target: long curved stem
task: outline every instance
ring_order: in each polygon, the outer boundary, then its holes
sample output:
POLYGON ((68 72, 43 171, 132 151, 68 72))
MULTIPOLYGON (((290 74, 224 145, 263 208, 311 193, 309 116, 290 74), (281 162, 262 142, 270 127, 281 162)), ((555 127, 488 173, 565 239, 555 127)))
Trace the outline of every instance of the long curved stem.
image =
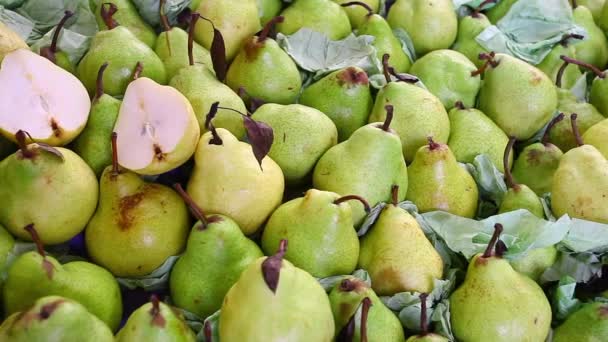
POLYGON ((555 117, 549 122, 541 140, 541 143, 546 146, 549 143, 550 133, 551 130, 556 124, 564 119, 564 113, 561 113, 555 117))
POLYGON ((584 142, 578 126, 577 120, 578 114, 574 113, 570 115, 571 120, 572 132, 573 132, 576 142, 579 147, 584 145, 584 142))
POLYGON ((191 210, 194 216, 201 222, 202 227, 203 228, 199 230, 203 230, 207 228, 209 223, 202 209, 183 188, 180 183, 176 183, 172 186, 176 191, 182 198, 191 210))
POLYGON ((502 224, 498 223, 497 222, 494 226, 494 232, 490 241, 483 255, 481 256, 484 258, 488 258, 492 256, 493 255, 493 251, 496 245, 503 230, 503 228, 502 224))
POLYGON ((503 164, 505 175, 505 180, 508 187, 517 190, 520 188, 519 184, 515 181, 512 175, 510 168, 510 162, 509 164, 510 155, 513 149, 516 139, 515 137, 511 136, 507 145, 504 152, 503 159, 503 164))
POLYGON ((356 195, 349 195, 338 198, 333 203, 337 205, 344 202, 352 200, 356 200, 360 202, 364 207, 365 211, 369 213, 371 210, 371 208, 368 202, 363 197, 356 195))

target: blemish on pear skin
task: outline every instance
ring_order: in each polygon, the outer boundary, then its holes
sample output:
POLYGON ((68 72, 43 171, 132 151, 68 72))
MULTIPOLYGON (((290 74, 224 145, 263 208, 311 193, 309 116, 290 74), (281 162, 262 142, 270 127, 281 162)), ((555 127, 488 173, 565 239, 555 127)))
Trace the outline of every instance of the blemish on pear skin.
POLYGON ((39 312, 35 313, 31 313, 27 314, 24 312, 20 315, 18 319, 13 322, 19 321, 23 316, 23 321, 27 324, 34 319, 39 320, 45 320, 49 318, 52 314, 61 304, 66 301, 62 299, 61 299, 48 303, 41 307, 39 312))
POLYGON ((608 319, 608 305, 603 305, 598 308, 598 313, 600 317, 600 318, 604 319, 608 319))
POLYGON ((338 80, 338 84, 341 86, 345 85, 351 87, 359 85, 368 85, 369 83, 368 77, 366 73, 353 67, 349 67, 342 72, 337 75, 338 80))
POLYGON ((144 191, 142 191, 130 196, 125 197, 120 199, 119 206, 119 212, 118 225, 122 231, 129 229, 133 223, 135 218, 132 212, 139 204, 143 200, 144 196, 144 191))
POLYGON ((540 160, 542 155, 541 151, 532 149, 527 153, 527 158, 526 158, 529 164, 535 166, 540 164, 540 160))
POLYGON ((53 131, 54 136, 59 138, 62 134, 62 131, 58 124, 54 118, 53 117, 50 121, 51 128, 53 131))
POLYGON ((159 161, 161 161, 165 159, 165 155, 162 151, 162 150, 159 146, 155 144, 154 147, 155 158, 159 161))
POLYGON ((540 74, 535 71, 532 71, 532 77, 530 81, 531 84, 534 85, 538 85, 542 80, 542 78, 540 74))

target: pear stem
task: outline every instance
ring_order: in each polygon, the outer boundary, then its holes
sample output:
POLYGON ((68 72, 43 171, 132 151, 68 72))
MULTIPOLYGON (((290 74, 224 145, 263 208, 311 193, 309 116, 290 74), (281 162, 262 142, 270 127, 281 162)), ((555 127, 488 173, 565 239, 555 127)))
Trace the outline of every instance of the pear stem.
POLYGON ((110 31, 119 25, 115 19, 113 19, 113 16, 118 10, 117 6, 113 3, 112 3, 106 2, 108 3, 103 3, 100 10, 100 14, 102 18, 102 19, 110 31), (106 9, 106 6, 109 6, 109 9, 106 9))
POLYGON ((160 0, 159 9, 159 13, 160 17, 161 25, 162 26, 164 31, 168 31, 172 30, 165 12, 165 6, 166 0, 160 0))
POLYGON ((391 196, 392 204, 395 206, 397 206, 399 202, 398 196, 399 190, 399 186, 397 185, 393 185, 391 188, 391 196))
POLYGON ((133 74, 133 80, 137 80, 141 75, 141 74, 143 71, 143 66, 142 62, 138 61, 135 67, 133 74))
POLYGON ((150 311, 149 312, 152 317, 152 324, 160 327, 164 327, 166 322, 164 318, 161 314, 160 303, 158 296, 153 294, 150 298, 151 304, 152 302, 152 307, 150 311))
POLYGON ((434 141, 432 136, 428 136, 430 137, 427 137, 428 145, 430 150, 433 151, 439 148, 440 148, 441 145, 438 143, 437 143, 434 141))
POLYGON ((109 64, 108 62, 104 62, 100 67, 98 71, 97 79, 96 80, 96 94, 95 98, 98 99, 102 97, 105 94, 104 89, 103 76, 105 71, 109 64))
POLYGON ((459 109, 461 110, 465 110, 466 108, 462 101, 457 101, 454 106, 454 107, 459 109))
POLYGON ((575 9, 578 7, 577 0, 572 0, 572 8, 575 9))
POLYGON ((112 131, 111 136, 112 156, 112 176, 116 176, 120 174, 120 171, 118 161, 117 139, 117 133, 112 131))
POLYGON ((480 60, 484 60, 486 61, 480 68, 476 70, 471 72, 471 77, 475 77, 484 73, 488 66, 496 67, 499 63, 495 61, 494 62, 495 52, 491 51, 493 52, 487 53, 480 53, 478 57, 480 60))
POLYGON ((580 66, 586 68, 590 70, 599 78, 603 79, 606 77, 606 73, 602 71, 595 66, 591 64, 575 59, 569 57, 564 55, 559 56, 563 61, 580 66))
POLYGON ((511 172, 509 162, 509 158, 514 145, 516 141, 516 137, 511 136, 505 149, 503 157, 503 165, 505 173, 505 180, 508 188, 512 188, 517 191, 521 187, 514 179, 511 172))
POLYGON ((223 145, 223 142, 221 138, 217 132, 212 122, 213 119, 217 113, 219 106, 219 102, 213 102, 208 113, 205 117, 205 125, 206 129, 210 131, 212 134, 212 139, 210 139, 209 144, 218 145, 223 145))
POLYGON ((382 128, 385 132, 389 132, 390 130, 390 125, 393 119, 393 115, 394 109, 393 105, 386 105, 385 108, 387 114, 384 122, 382 128))
POLYGON ((362 310, 360 328, 360 337, 361 335, 360 341, 363 342, 368 342, 367 331, 367 326, 368 316, 369 310, 372 305, 371 300, 369 297, 365 297, 362 302, 362 310))
POLYGON ((488 5, 486 4, 494 3, 497 1, 495 0, 485 0, 477 7, 476 7, 471 15, 473 17, 478 18, 484 6, 488 5))
POLYGON ((355 282, 350 279, 344 279, 340 284, 340 290, 345 292, 349 292, 355 290, 357 287, 357 283, 355 282))
POLYGON ((282 239, 279 245, 279 249, 275 255, 266 258, 261 265, 262 269, 262 274, 266 284, 273 293, 276 293, 276 289, 278 288, 278 284, 282 262, 287 250, 288 241, 286 239, 282 239))
POLYGON ((197 22, 201 15, 197 12, 193 12, 191 15, 190 25, 188 31, 188 50, 189 66, 193 66, 195 62, 193 54, 194 38, 195 27, 197 22))
POLYGON ((34 157, 35 153, 31 150, 28 148, 27 139, 28 133, 22 130, 20 130, 16 132, 15 137, 22 154, 23 158, 25 158, 29 159, 34 157))
POLYGON ((258 35, 257 43, 261 43, 265 41, 268 37, 269 34, 272 29, 276 24, 284 22, 284 17, 282 16, 277 16, 268 21, 264 27, 263 28, 259 36, 258 35))
POLYGON ((358 195, 346 195, 348 196, 344 196, 337 199, 333 202, 336 206, 344 202, 352 200, 356 200, 360 202, 364 207, 364 208, 367 214, 368 213, 372 210, 368 202, 362 197, 358 195))
POLYGON ((577 119, 578 115, 576 113, 572 113, 570 117, 571 120, 572 130, 573 133, 578 147, 583 146, 584 142, 582 137, 578 126, 577 119))
POLYGON ((244 117, 248 117, 250 116, 249 114, 245 114, 235 109, 227 107, 224 107, 218 106, 218 109, 220 109, 232 111, 239 114, 244 117))
POLYGON ((564 115, 565 114, 561 113, 555 117, 549 122, 541 140, 541 143, 545 146, 549 144, 550 132, 551 130, 556 124, 564 119, 564 115))
POLYGON ((374 10, 366 3, 358 1, 354 1, 346 3, 340 5, 343 7, 358 6, 362 7, 368 11, 369 12, 365 15, 368 17, 373 15, 374 14, 374 10))
POLYGON ((384 54, 382 58, 383 72, 387 84, 391 82, 390 70, 391 68, 389 64, 390 55, 388 54, 384 54))
POLYGON ((482 256, 483 258, 487 258, 492 257, 494 248, 503 230, 503 226, 499 223, 494 224, 494 232, 490 241, 483 255, 482 256))
POLYGON ((57 53, 57 43, 59 38, 60 32, 65 24, 69 18, 73 16, 74 13, 68 10, 64 11, 64 16, 57 25, 53 35, 50 47, 50 51, 53 53, 57 53))
POLYGON ((571 33, 569 34, 565 34, 562 38, 558 43, 564 47, 567 47, 569 44, 569 40, 573 39, 582 40, 585 38, 583 35, 571 33))
POLYGON ((192 198, 183 188, 180 183, 176 183, 172 186, 178 193, 184 201, 190 208, 195 217, 200 221, 202 227, 198 230, 203 230, 207 228, 209 223, 204 214, 203 210, 195 202, 192 198))
POLYGON ((568 61, 564 61, 564 62, 560 67, 556 75, 556 83, 555 81, 556 87, 561 88, 562 86, 562 80, 566 69, 570 63, 568 61))
POLYGON ((44 251, 44 247, 41 241, 38 233, 36 229, 35 228, 33 223, 27 225, 24 229, 25 230, 29 233, 36 246, 37 250, 37 251, 43 258, 46 257, 46 252, 44 251))
POLYGON ((421 306, 420 327, 421 332, 420 336, 424 336, 428 334, 427 310, 427 304, 426 302, 428 295, 427 293, 421 293, 419 297, 420 299, 421 306))

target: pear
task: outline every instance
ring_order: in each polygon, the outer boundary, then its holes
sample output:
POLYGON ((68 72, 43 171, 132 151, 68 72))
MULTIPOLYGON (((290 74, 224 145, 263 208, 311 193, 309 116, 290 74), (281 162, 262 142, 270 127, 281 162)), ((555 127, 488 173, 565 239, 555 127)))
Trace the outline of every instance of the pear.
POLYGON ((32 140, 57 146, 65 145, 75 139, 85 127, 89 114, 91 104, 86 90, 76 77, 45 58, 25 49, 19 49, 5 55, 0 68, 0 109, 0 133, 8 139, 15 141, 15 134, 20 130, 27 130, 32 140))
POLYGON ((604 223, 608 223, 608 213, 606 209, 608 205, 608 160, 593 146, 584 144, 576 126, 576 114, 572 114, 571 119, 574 133, 579 147, 574 148, 564 154, 553 177, 551 207, 557 218, 567 213, 570 217, 604 223))
POLYGON ((225 52, 226 58, 229 62, 235 57, 246 39, 260 30, 260 24, 257 4, 257 0, 201 0, 197 10, 196 11, 209 20, 202 23, 196 27, 195 34, 196 41, 204 47, 210 50, 214 37, 214 28, 220 31, 225 41, 225 52))
POLYGON ((279 15, 282 9, 283 4, 281 0, 257 0, 257 4, 260 21, 262 26, 266 25, 270 20, 279 15))
POLYGON ((502 248, 493 251, 502 230, 502 225, 496 224, 494 234, 485 252, 474 256, 469 264, 464 282, 450 295, 451 324, 454 335, 460 341, 544 341, 549 333, 552 315, 550 304, 542 289, 531 279, 514 271, 508 262, 502 258, 502 248))
MULTIPOLYGON (((388 83, 378 92, 371 114, 369 118, 369 122, 383 121, 386 117, 385 106, 391 104, 394 108, 394 118, 393 127, 400 137, 405 161, 411 163, 417 150, 426 143, 428 137, 432 136, 439 142, 447 142, 450 132, 450 122, 445 108, 439 99, 429 91, 407 82, 389 82, 390 78, 386 72, 390 67, 385 62, 385 77, 388 83)), ((382 60, 387 61, 387 54, 382 60)))
POLYGON ((267 103, 288 104, 294 103, 300 92, 302 82, 299 71, 295 63, 287 53, 273 40, 267 37, 275 23, 283 22, 284 17, 277 17, 267 23, 259 36, 254 36, 247 40, 231 64, 226 75, 226 84, 236 91, 243 87, 249 95, 245 99, 246 103, 249 97, 253 97, 267 103))
POLYGON ((543 60, 540 64, 536 65, 537 68, 542 71, 552 80, 556 80, 559 74, 562 80, 558 82, 563 89, 571 89, 582 74, 578 66, 574 65, 568 65, 562 73, 559 72, 563 64, 562 55, 572 58, 576 58, 577 55, 575 47, 578 47, 582 42, 577 43, 573 45, 569 43, 574 39, 582 39, 585 37, 575 34, 565 35, 561 42, 555 45, 551 51, 543 60))
POLYGON ((534 215, 540 218, 544 218, 544 209, 542 203, 534 191, 524 184, 515 183, 509 165, 509 161, 512 160, 511 152, 515 143, 516 139, 511 137, 504 153, 504 159, 503 163, 504 169, 505 179, 508 190, 504 195, 501 203, 498 209, 498 214, 523 209, 527 210, 534 215))
MULTIPOLYGON (((331 191, 341 195, 353 194, 365 198, 371 206, 390 199, 391 195, 390 187, 395 184, 399 186, 399 200, 403 200, 408 188, 408 174, 405 162, 403 158, 401 143, 397 134, 390 127, 393 116, 393 106, 387 105, 385 109, 387 113, 385 122, 369 124, 360 128, 353 133, 349 139, 329 149, 321 158, 315 167, 313 175, 313 187, 320 190, 331 191)), ((359 227, 365 215, 364 206, 355 202, 349 202, 353 211, 353 220, 355 227, 359 227)))
POLYGON ((85 306, 89 312, 95 315, 113 330, 117 329, 122 315, 122 305, 120 289, 118 283, 111 273, 99 266, 85 261, 74 261, 61 265, 55 258, 46 255, 43 246, 33 225, 29 225, 23 230, 30 233, 37 246, 37 251, 28 252, 17 257, 10 267, 7 272, 7 280, 3 289, 3 298, 5 313, 10 314, 25 310, 43 296, 56 295, 74 300, 85 306))
POLYGON ((236 223, 228 217, 220 215, 214 215, 206 216, 202 211, 178 184, 176 189, 190 207, 198 221, 192 228, 185 251, 172 269, 169 281, 172 301, 178 306, 203 318, 207 317, 220 309, 224 297, 230 288, 238 279, 243 270, 250 264, 263 255, 259 247, 252 241, 245 237, 236 223))
POLYGON ((98 178, 105 168, 112 163, 112 152, 110 138, 118 115, 122 101, 119 100, 109 95, 104 92, 103 74, 109 64, 105 62, 100 68, 98 74, 96 94, 91 105, 91 110, 87 124, 83 131, 74 142, 73 149, 91 168, 98 178))
POLYGON ((358 196, 341 196, 335 193, 311 189, 306 192, 305 196, 287 202, 276 209, 267 222, 262 237, 262 247, 265 253, 270 255, 279 245, 282 240, 290 241, 290 250, 286 252, 285 258, 296 266, 319 278, 352 273, 355 269, 359 255, 359 242, 356 231, 353 226, 351 207, 345 202, 351 200, 359 200, 369 211, 369 204, 363 199, 358 196))
POLYGON ((248 144, 237 140, 235 136, 225 129, 219 128, 204 134, 201 138, 194 156, 195 166, 188 183, 188 192, 194 200, 206 213, 224 215, 232 218, 246 235, 250 235, 256 232, 271 214, 281 203, 284 190, 284 176, 279 165, 266 155, 259 165, 252 152, 252 147, 248 144))
POLYGON ((493 7, 486 11, 486 15, 492 24, 496 25, 509 11, 513 4, 519 0, 501 0, 493 7))
POLYGON ((340 40, 351 34, 351 27, 348 15, 339 5, 331 0, 296 0, 290 6, 283 10, 281 14, 284 18, 284 22, 277 25, 278 32, 288 35, 292 35, 301 29, 305 28, 325 34, 331 40, 340 40))
POLYGON ((287 337, 291 342, 306 341, 331 342, 334 336, 334 322, 328 297, 315 278, 283 258, 286 252, 287 241, 283 240, 278 251, 275 255, 258 259, 244 270, 239 279, 227 294, 222 305, 219 323, 219 337, 222 342, 240 342, 245 338, 251 342, 281 341, 287 337))
POLYGON ((477 57, 482 53, 487 53, 489 52, 476 41, 475 38, 488 27, 492 25, 488 19, 484 14, 478 12, 479 8, 472 15, 462 17, 459 21, 457 37, 452 49, 461 53, 464 55, 479 68, 484 64, 484 61, 477 57))
POLYGON ((421 308, 420 327, 420 334, 409 337, 405 342, 448 342, 449 340, 445 337, 436 333, 432 333, 428 331, 428 323, 427 306, 427 302, 428 294, 423 293, 419 295, 421 308))
POLYGON ((608 159, 608 141, 605 139, 608 135, 608 119, 604 119, 604 120, 596 124, 587 130, 587 131, 583 136, 583 140, 588 144, 593 146, 604 155, 604 157, 608 159))
POLYGON ((317 162, 327 150, 336 145, 338 136, 336 127, 329 117, 316 109, 297 104, 284 106, 277 104, 270 103, 261 106, 254 113, 252 117, 256 120, 265 123, 270 126, 277 137, 274 141, 268 155, 281 167, 287 185, 299 185, 308 181, 317 162))
MULTIPOLYGON (((11 256, 13 249, 15 245, 15 240, 11 234, 0 224, 0 269, 5 269, 11 256)), ((0 278, 0 293, 2 290, 4 285, 5 279, 0 278)))
POLYGON ((353 29, 359 29, 366 20, 369 15, 379 13, 381 5, 381 0, 368 0, 358 1, 358 7, 350 5, 345 5, 353 2, 349 0, 332 0, 335 2, 343 6, 345 11, 349 18, 349 20, 353 29))
POLYGON ((479 94, 479 103, 478 108, 494 121, 508 136, 514 136, 519 140, 529 139, 550 120, 558 104, 557 91, 549 78, 541 71, 535 67, 523 61, 511 56, 503 54, 490 54, 487 63, 489 68, 485 70, 484 81, 479 94))
POLYGON ((576 58, 590 64, 601 68, 605 67, 608 62, 608 40, 600 28, 595 24, 592 12, 586 6, 577 6, 573 12, 573 17, 574 23, 586 30, 587 36, 583 41, 575 45, 576 53, 576 58))
POLYGON ((440 256, 426 237, 416 220, 404 209, 398 207, 398 186, 392 186, 392 192, 393 198, 391 203, 384 207, 377 220, 370 230, 361 240, 361 249, 359 259, 359 267, 368 271, 372 282, 372 287, 377 294, 383 296, 390 296, 402 292, 432 292, 434 285, 434 281, 441 278, 443 274, 443 262, 440 256))
POLYGON ((570 0, 570 1, 573 6, 573 8, 577 8, 583 6, 587 8, 591 11, 593 18, 598 23, 601 17, 601 13, 604 5, 606 1, 604 0, 570 0))
POLYGON ((338 132, 338 142, 346 141, 354 131, 363 126, 368 122, 368 118, 373 106, 373 100, 369 84, 369 80, 367 75, 363 69, 356 67, 349 67, 331 73, 308 87, 302 93, 299 100, 300 104, 317 109, 329 117, 334 123, 338 132))
MULTIPOLYGON (((108 30, 99 31, 93 38, 89 49, 78 65, 77 71, 80 79, 92 96, 96 89, 97 71, 106 62, 110 63, 105 75, 106 84, 105 92, 112 96, 124 95, 128 83, 132 80, 134 71, 138 63, 144 66, 140 76, 150 78, 161 84, 166 84, 167 80, 166 70, 163 63, 150 47, 141 41, 125 26, 117 26, 121 23, 114 20, 111 11, 107 13, 107 19, 112 24, 108 30)), ((109 8, 115 8, 111 2, 109 8)), ((103 0, 105 9, 105 0, 103 0)))
POLYGON ((180 342, 195 342, 196 338, 192 330, 189 328, 184 319, 178 312, 166 304, 161 302, 155 295, 152 295, 150 303, 145 304, 133 312, 125 324, 116 336, 116 342, 144 341, 157 342, 169 341, 180 342))
POLYGON ((47 296, 39 299, 23 312, 15 313, 6 319, 0 327, 0 340, 18 342, 43 341, 81 341, 114 342, 114 337, 111 330, 100 320, 89 312, 84 306, 73 300, 57 296, 47 296))
POLYGON ((7 54, 13 51, 20 49, 29 49, 29 47, 25 41, 14 31, 8 26, 0 21, 0 63, 7 54))
POLYGON ((96 19, 100 30, 112 30, 113 26, 112 19, 108 19, 107 12, 116 12, 113 18, 123 25, 141 41, 150 47, 154 47, 157 38, 154 29, 143 20, 137 11, 138 11, 134 4, 129 0, 90 0, 91 8, 92 12, 95 13, 96 19), (105 8, 107 4, 111 4, 110 9, 105 8))
POLYGON ((58 49, 57 45, 61 31, 68 19, 72 17, 74 13, 70 11, 66 10, 64 17, 60 21, 56 27, 53 34, 51 44, 50 46, 46 46, 40 49, 40 55, 48 59, 56 65, 73 74, 76 74, 75 65, 71 61, 66 53, 58 49))
POLYGON ((513 164, 512 175, 515 182, 526 184, 531 189, 539 196, 543 195, 551 191, 553 176, 564 153, 556 146, 550 142, 549 134, 553 126, 564 118, 563 112, 561 114, 553 118, 548 125, 540 142, 526 146, 521 152, 513 164))
POLYGON ((600 302, 584 303, 582 307, 568 317, 565 322, 558 326, 553 335, 553 342, 584 341, 590 342, 595 341, 603 341, 608 335, 608 304, 600 302))
POLYGON ((113 163, 104 170, 100 182, 100 200, 97 210, 88 224, 86 229, 85 242, 89 255, 94 262, 106 268, 117 277, 137 277, 147 275, 159 267, 168 257, 179 254, 184 249, 189 229, 188 210, 178 194, 164 185, 144 182, 136 173, 120 170, 117 159, 117 134, 112 133, 113 163))
POLYGON ((606 77, 607 73, 606 71, 601 71, 596 68, 594 69, 592 68, 597 77, 592 81, 591 89, 589 95, 589 101, 604 117, 608 117, 608 78, 606 77))
POLYGON ((548 247, 532 249, 524 256, 517 259, 513 259, 509 261, 514 270, 530 278, 540 284, 543 273, 557 261, 558 252, 555 246, 548 246, 548 247))
POLYGON ((361 280, 352 276, 348 276, 337 284, 336 284, 329 294, 329 299, 334 317, 336 332, 337 333, 336 340, 362 341, 368 341, 403 342, 405 339, 403 329, 399 320, 395 314, 388 308, 383 303, 370 287, 361 280), (361 322, 356 321, 357 312, 359 307, 361 307, 361 322), (362 337, 362 331, 367 335, 362 337), (363 310, 367 310, 366 315, 363 310), (355 329, 358 325, 359 329, 355 329))
POLYGON ((453 44, 457 36, 458 28, 458 19, 452 1, 448 0, 397 0, 393 6, 389 9, 387 20, 393 29, 401 28, 407 32, 411 39, 417 55, 422 56, 429 52, 440 49, 447 49, 453 44))
POLYGON ((439 210, 463 217, 472 218, 476 215, 479 194, 476 183, 470 174, 458 164, 448 145, 435 142, 430 136, 428 145, 421 147, 417 152, 413 162, 409 167, 409 187, 406 198, 414 202, 421 213, 439 210))
POLYGON ((481 77, 475 72, 477 68, 467 57, 456 51, 450 50, 437 50, 429 53, 416 61, 412 66, 409 73, 419 78, 430 92, 439 98, 447 110, 452 109, 457 101, 461 102, 467 107, 474 107, 481 84, 481 77))
POLYGON ((601 14, 598 20, 597 19, 598 25, 604 32, 608 37, 608 2, 606 2, 603 7, 601 14))
POLYGON ((44 144, 35 144, 25 145, 26 133, 20 130, 17 134, 20 150, 0 162, 0 197, 3 203, 0 207, 0 223, 18 238, 30 240, 30 236, 22 227, 32 223, 36 225, 41 241, 46 244, 58 244, 67 241, 84 229, 95 210, 98 199, 98 184, 94 173, 80 157, 70 150, 63 148, 54 148, 44 144), (43 210, 36 203, 45 205, 43 210))
MULTIPOLYGON (((457 102, 455 107, 449 112, 450 126, 450 137, 448 141, 448 146, 458 161, 464 163, 473 163, 475 158, 481 154, 487 155, 500 172, 504 172, 503 159, 504 150, 507 144, 509 139, 505 133, 490 119, 482 112, 474 108, 466 108, 461 102, 457 102)), ((510 157, 509 165, 511 165, 512 157, 510 157)))

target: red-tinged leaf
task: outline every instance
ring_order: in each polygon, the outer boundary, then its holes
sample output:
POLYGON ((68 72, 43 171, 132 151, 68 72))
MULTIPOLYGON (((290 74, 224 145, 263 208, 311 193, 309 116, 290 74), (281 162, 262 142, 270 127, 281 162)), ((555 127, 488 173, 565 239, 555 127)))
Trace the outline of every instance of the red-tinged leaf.
POLYGON ((217 113, 218 112, 219 102, 213 102, 211 106, 209 111, 206 116, 205 121, 204 127, 209 130, 209 126, 211 123, 211 122, 217 113))
POLYGON ((214 35, 210 51, 212 59, 214 71, 218 80, 224 82, 226 75, 228 66, 226 58, 226 50, 224 40, 221 32, 214 27, 214 35))
POLYGON ((284 239, 280 241, 279 249, 276 254, 268 257, 264 260, 261 266, 262 270, 262 274, 265 282, 269 288, 273 293, 276 293, 280 276, 280 273, 284 256, 287 250, 288 241, 284 239))
POLYGON ((247 133, 247 137, 252 147, 253 153, 262 170, 262 161, 269 152, 272 146, 274 139, 273 129, 265 123, 254 121, 250 116, 244 116, 244 125, 247 133))

